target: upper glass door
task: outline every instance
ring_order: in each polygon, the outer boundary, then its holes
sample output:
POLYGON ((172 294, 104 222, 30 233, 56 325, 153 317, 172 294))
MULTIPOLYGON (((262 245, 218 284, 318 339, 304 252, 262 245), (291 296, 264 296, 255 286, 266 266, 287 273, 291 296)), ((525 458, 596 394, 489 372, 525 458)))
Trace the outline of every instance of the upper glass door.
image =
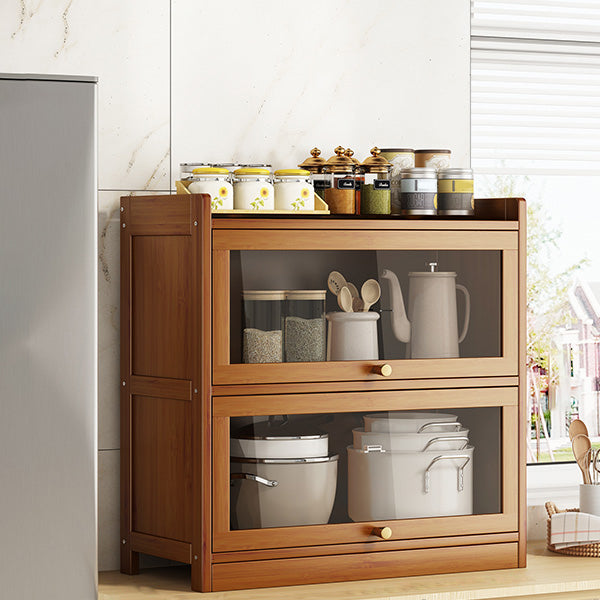
POLYGON ((483 242, 480 232, 462 232, 462 239, 448 243, 448 232, 428 233, 431 246, 411 249, 398 232, 370 232, 369 248, 362 248, 351 232, 331 231, 329 245, 337 240, 339 248, 323 248, 322 240, 311 242, 311 232, 289 231, 287 240, 268 240, 278 232, 263 231, 251 247, 240 247, 233 232, 214 232, 224 250, 215 249, 213 314, 214 354, 214 383, 252 383, 364 379, 375 377, 409 378, 517 374, 516 353, 517 274, 516 251, 510 237, 483 242))

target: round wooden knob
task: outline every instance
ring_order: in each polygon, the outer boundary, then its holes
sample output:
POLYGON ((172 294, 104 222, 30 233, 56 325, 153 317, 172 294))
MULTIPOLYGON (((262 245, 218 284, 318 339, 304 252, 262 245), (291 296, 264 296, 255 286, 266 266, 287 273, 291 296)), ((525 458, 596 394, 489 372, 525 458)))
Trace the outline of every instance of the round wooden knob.
POLYGON ((391 365, 387 364, 382 364, 384 365, 377 365, 373 366, 372 371, 374 373, 385 377, 389 377, 392 373, 392 369, 391 365))
POLYGON ((392 531, 390 527, 375 527, 377 528, 373 528, 373 535, 375 535, 385 540, 390 539, 392 535, 392 531))

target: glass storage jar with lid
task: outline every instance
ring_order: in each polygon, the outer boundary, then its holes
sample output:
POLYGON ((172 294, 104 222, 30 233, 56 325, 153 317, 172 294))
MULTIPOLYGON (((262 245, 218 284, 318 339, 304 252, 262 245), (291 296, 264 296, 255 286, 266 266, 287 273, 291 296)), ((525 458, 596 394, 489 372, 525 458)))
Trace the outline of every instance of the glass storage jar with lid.
POLYGON ((244 363, 278 363, 283 361, 283 338, 282 323, 285 294, 284 290, 247 290, 242 292, 243 306, 243 317, 242 350, 244 363))
POLYGON ((325 312, 326 290, 288 290, 285 295, 286 301, 284 323, 284 336, 285 362, 313 362, 326 360, 326 327, 325 312))
POLYGON ((188 189, 192 193, 198 193, 209 194, 211 198, 211 208, 213 211, 233 209, 233 188, 229 180, 229 174, 228 170, 224 168, 208 167, 200 167, 193 170, 192 177, 188 189))
POLYGON ((273 186, 269 169, 261 168, 241 168, 234 171, 233 176, 234 198, 234 208, 237 209, 253 211, 268 210, 274 210, 274 193, 273 186))
POLYGON ((302 169, 284 169, 275 171, 274 176, 274 193, 275 197, 274 204, 276 210, 297 211, 310 211, 314 210, 314 189, 312 184, 309 179, 309 172, 302 169))
POLYGON ((327 204, 329 209, 332 214, 355 214, 355 167, 352 159, 344 155, 345 149, 339 146, 334 149, 335 154, 324 164, 323 171, 328 177, 329 187, 325 189, 324 199, 327 204))
POLYGON ((363 174, 359 170, 360 161, 354 157, 354 151, 350 148, 346 148, 346 149, 343 155, 351 159, 354 164, 355 174, 354 172, 355 186, 355 214, 360 214, 361 192, 362 184, 364 180, 363 174))
POLYGON ((375 147, 371 149, 371 155, 360 164, 359 170, 362 180, 361 189, 360 214, 364 215, 373 214, 390 214, 391 210, 391 188, 390 173, 392 165, 384 158, 380 154, 381 152, 379 148, 375 147))
POLYGON ((315 193, 322 199, 324 199, 324 192, 329 183, 328 177, 323 174, 323 167, 326 161, 320 156, 321 150, 315 147, 310 151, 311 156, 307 158, 297 166, 301 169, 309 171, 309 180, 313 185, 315 193))

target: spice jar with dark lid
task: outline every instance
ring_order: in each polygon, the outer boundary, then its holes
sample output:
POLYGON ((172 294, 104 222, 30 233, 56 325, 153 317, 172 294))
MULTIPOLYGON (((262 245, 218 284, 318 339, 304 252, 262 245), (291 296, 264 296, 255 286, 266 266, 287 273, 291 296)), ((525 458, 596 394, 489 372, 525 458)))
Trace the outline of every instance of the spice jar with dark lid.
POLYGON ((314 192, 322 199, 324 199, 324 191, 329 185, 329 178, 323 174, 323 168, 326 162, 324 158, 320 156, 321 150, 316 147, 310 151, 311 156, 305 159, 298 167, 309 172, 309 180, 312 184, 314 188, 314 192))
POLYGON ((335 154, 326 162, 323 168, 323 172, 327 176, 330 187, 326 188, 324 192, 324 199, 327 204, 329 209, 332 214, 355 214, 355 165, 351 158, 344 155, 345 151, 343 147, 339 146, 334 149, 335 154))
POLYGON ((359 172, 363 181, 361 191, 361 195, 360 214, 364 215, 371 214, 390 214, 391 210, 391 187, 390 174, 392 165, 382 156, 379 148, 375 147, 371 149, 371 156, 367 157, 359 166, 359 172))

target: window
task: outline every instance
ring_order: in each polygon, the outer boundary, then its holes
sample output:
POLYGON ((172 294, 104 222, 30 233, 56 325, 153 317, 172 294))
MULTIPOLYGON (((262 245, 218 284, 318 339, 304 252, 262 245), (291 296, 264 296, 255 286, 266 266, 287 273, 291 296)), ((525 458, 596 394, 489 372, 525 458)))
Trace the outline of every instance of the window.
POLYGON ((567 428, 573 417, 584 419, 595 446, 600 443, 600 1, 524 0, 472 0, 472 158, 477 196, 524 196, 528 201, 528 360, 530 435, 528 459, 530 463, 573 461, 567 428))

